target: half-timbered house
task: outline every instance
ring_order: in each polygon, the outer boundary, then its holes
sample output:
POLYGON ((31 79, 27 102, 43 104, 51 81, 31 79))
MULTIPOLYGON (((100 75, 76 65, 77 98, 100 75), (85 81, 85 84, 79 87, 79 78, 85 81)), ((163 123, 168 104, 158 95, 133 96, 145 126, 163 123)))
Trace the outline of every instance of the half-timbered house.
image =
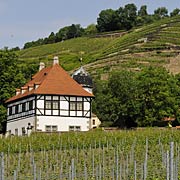
POLYGON ((8 134, 21 135, 27 134, 32 131, 50 132, 81 131, 87 131, 90 129, 91 109, 91 102, 93 97, 93 94, 85 89, 79 84, 59 65, 59 61, 57 57, 55 57, 52 66, 46 68, 42 62, 40 65, 40 70, 33 76, 29 82, 19 89, 16 90, 16 95, 11 98, 7 100, 7 132, 8 134))

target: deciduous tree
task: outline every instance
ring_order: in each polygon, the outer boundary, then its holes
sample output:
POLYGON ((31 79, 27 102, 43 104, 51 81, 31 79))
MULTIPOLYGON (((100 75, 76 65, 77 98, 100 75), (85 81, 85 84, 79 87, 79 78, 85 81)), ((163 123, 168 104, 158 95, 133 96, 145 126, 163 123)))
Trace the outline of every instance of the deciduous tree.
POLYGON ((13 95, 15 94, 15 88, 20 87, 25 81, 24 77, 17 65, 17 56, 14 52, 7 50, 0 50, 0 91, 0 130, 1 132, 5 132, 6 114, 5 101, 13 95))

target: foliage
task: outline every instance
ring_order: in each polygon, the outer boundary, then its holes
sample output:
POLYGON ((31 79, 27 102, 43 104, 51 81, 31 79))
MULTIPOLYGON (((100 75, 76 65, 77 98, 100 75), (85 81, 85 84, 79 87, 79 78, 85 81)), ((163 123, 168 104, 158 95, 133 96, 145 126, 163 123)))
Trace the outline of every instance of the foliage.
POLYGON ((97 19, 97 28, 99 32, 104 32, 117 30, 124 29, 128 30, 132 28, 132 27, 136 25, 136 20, 137 12, 136 14, 137 9, 135 5, 133 4, 128 4, 123 8, 121 7, 117 10, 115 10, 109 9, 101 11, 98 18, 97 19))
POLYGON ((160 19, 168 16, 168 11, 166 7, 160 7, 155 10, 154 11, 154 16, 158 19, 160 19))
POLYGON ((134 121, 135 118, 139 112, 138 103, 136 103, 137 95, 138 91, 137 86, 134 75, 134 73, 127 71, 122 71, 113 73, 112 74, 109 80, 108 85, 109 88, 113 98, 114 98, 115 102, 110 106, 114 106, 114 111, 113 113, 116 117, 114 125, 121 127, 129 127, 136 126, 136 124, 134 121))
POLYGON ((60 29, 56 34, 53 32, 50 33, 49 37, 43 38, 45 39, 41 38, 36 41, 29 42, 25 43, 23 50, 24 49, 28 49, 26 48, 34 47, 46 44, 51 44, 63 41, 69 39, 79 37, 81 37, 84 32, 84 29, 78 24, 72 24, 71 26, 67 26, 63 28, 60 29))
MULTIPOLYGON (((31 48, 29 47, 34 47, 46 44, 50 44, 60 42, 68 39, 90 35, 94 34, 98 32, 106 32, 118 30, 129 30, 135 27, 154 22, 165 17, 168 17, 168 11, 166 7, 160 7, 155 10, 154 9, 154 14, 148 14, 146 5, 141 6, 139 10, 137 10, 137 8, 135 4, 131 3, 132 4, 127 4, 123 7, 119 7, 117 10, 109 9, 103 10, 99 13, 99 17, 97 17, 97 26, 95 27, 96 26, 92 24, 88 26, 86 27, 88 28, 82 28, 80 24, 73 24, 70 26, 66 26, 60 29, 57 33, 51 32, 49 36, 44 38, 40 38, 36 41, 28 42, 24 44, 24 49, 31 48)), ((179 14, 179 10, 180 9, 176 8, 170 14, 171 17, 176 16, 179 14)), ((15 48, 15 50, 19 50, 19 48, 15 48)))
POLYGON ((161 68, 156 68, 148 67, 150 68, 145 68, 139 75, 137 79, 139 82, 138 89, 139 87, 139 97, 138 97, 141 102, 141 108, 139 116, 136 120, 139 126, 149 126, 162 125, 162 121, 164 117, 175 117, 179 109, 180 104, 177 100, 177 92, 180 91, 180 87, 177 84, 176 80, 173 75, 168 74, 168 73, 165 69, 161 68))
POLYGON ((4 133, 5 129, 6 115, 5 101, 13 95, 14 95, 15 89, 16 88, 21 86, 25 81, 24 76, 21 71, 17 64, 17 56, 14 52, 6 50, 1 50, 0 53, 0 73, 1 71, 0 78, 0 125, 1 123, 0 128, 1 133, 3 131, 4 133))
POLYGON ((91 24, 87 26, 88 27, 84 29, 84 34, 87 35, 93 35, 97 33, 97 29, 95 24, 91 24))
POLYGON ((112 31, 117 30, 118 28, 118 17, 117 12, 111 9, 109 9, 101 11, 98 18, 97 19, 97 28, 99 32, 112 31))
POLYGON ((96 86, 95 94, 97 98, 95 99, 96 106, 95 110, 99 116, 102 121, 111 121, 115 125, 121 127, 146 126, 163 126, 163 118, 168 117, 176 117, 176 120, 179 121, 179 108, 180 104, 179 97, 180 87, 177 80, 174 76, 170 74, 163 68, 158 68, 150 67, 144 69, 138 73, 134 73, 126 71, 122 71, 113 73, 107 82, 105 82, 96 86))
POLYGON ((170 14, 171 17, 176 16, 180 14, 180 9, 179 8, 175 8, 170 14))

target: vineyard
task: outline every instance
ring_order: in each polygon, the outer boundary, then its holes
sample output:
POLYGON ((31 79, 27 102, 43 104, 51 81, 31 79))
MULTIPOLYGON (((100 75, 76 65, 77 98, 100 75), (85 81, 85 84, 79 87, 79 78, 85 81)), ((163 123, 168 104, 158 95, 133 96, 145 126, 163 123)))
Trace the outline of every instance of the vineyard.
POLYGON ((121 131, 109 132, 98 130, 88 132, 84 132, 57 134, 34 134, 29 137, 14 137, 2 138, 0 142, 0 180, 59 180, 57 179, 64 180, 84 180, 96 179, 109 180, 109 179, 116 180, 178 180, 180 169, 179 165, 180 157, 180 133, 178 130, 164 129, 150 129, 142 130, 121 131))

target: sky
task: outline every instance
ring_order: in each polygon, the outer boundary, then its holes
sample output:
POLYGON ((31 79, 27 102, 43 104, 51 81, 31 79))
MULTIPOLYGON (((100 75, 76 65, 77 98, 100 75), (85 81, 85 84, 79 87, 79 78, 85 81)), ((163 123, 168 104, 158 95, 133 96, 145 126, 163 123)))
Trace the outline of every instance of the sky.
POLYGON ((110 9, 110 8, 115 10, 129 3, 134 3, 137 7, 139 9, 141 5, 147 5, 148 9, 148 13, 152 14, 156 8, 161 7, 166 7, 170 13, 174 8, 180 8, 180 0, 136 0, 132 1, 128 0, 0 0, 0 49, 6 47, 12 48, 13 47, 18 47, 22 48, 25 43, 42 38, 46 37, 52 32, 58 32, 59 29, 72 24, 79 24, 84 28, 93 23, 95 24, 98 16, 101 11, 105 9, 110 9))

